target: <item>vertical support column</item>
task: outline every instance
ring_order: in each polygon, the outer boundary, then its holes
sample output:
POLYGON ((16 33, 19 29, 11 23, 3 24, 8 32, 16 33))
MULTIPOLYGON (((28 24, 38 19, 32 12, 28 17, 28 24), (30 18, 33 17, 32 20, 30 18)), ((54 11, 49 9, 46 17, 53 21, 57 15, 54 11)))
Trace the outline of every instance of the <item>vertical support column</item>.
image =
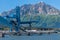
POLYGON ((16 8, 16 16, 17 24, 15 28, 17 32, 18 30, 19 32, 20 20, 20 7, 18 5, 16 8))
POLYGON ((29 30, 31 30, 31 23, 29 23, 29 30))
MULTIPOLYGON (((29 23, 29 30, 31 30, 31 23, 29 23)), ((28 35, 29 37, 31 34, 31 32, 29 32, 28 35)))

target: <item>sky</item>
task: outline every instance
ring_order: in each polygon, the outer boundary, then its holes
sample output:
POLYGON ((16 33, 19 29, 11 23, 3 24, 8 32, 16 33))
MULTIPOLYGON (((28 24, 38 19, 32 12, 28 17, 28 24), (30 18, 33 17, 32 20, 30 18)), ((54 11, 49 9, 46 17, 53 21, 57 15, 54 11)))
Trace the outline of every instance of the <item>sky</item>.
POLYGON ((50 5, 60 10, 60 0, 0 0, 0 13, 5 12, 3 11, 8 11, 15 8, 17 6, 21 6, 25 4, 34 4, 38 3, 42 1, 45 2, 45 3, 50 5))

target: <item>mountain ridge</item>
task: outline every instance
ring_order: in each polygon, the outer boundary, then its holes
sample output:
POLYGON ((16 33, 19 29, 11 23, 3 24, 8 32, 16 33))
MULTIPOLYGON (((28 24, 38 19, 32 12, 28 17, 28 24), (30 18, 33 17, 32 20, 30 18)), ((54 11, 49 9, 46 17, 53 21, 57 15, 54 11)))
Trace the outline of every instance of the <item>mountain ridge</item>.
MULTIPOLYGON (((40 22, 36 23, 32 23, 32 27, 36 27, 45 28, 59 28, 60 26, 60 11, 57 9, 45 3, 40 3, 42 2, 38 3, 34 5, 30 4, 21 6, 20 8, 20 12, 21 16, 20 14, 20 20, 23 21, 32 21, 36 20, 40 22), (46 17, 46 15, 47 15, 47 16, 46 17)), ((11 16, 15 14, 17 13, 15 13, 16 9, 12 9, 12 10, 5 12, 3 12, 1 16, 6 17, 7 16, 11 16)), ((8 22, 10 20, 14 20, 12 19, 7 18, 8 22)), ((27 26, 27 25, 26 24, 26 26, 27 26)))
MULTIPOLYGON (((34 14, 32 15, 37 14, 39 15, 40 14, 44 14, 55 15, 60 15, 60 10, 56 9, 58 8, 52 7, 52 6, 47 4, 44 2, 40 2, 36 4, 26 4, 21 6, 20 9, 20 14, 22 15, 26 15, 27 14, 29 15, 34 14)), ((4 16, 12 14, 14 14, 16 9, 14 8, 15 9, 11 9, 11 10, 6 12, 2 12, 1 15, 4 16)))

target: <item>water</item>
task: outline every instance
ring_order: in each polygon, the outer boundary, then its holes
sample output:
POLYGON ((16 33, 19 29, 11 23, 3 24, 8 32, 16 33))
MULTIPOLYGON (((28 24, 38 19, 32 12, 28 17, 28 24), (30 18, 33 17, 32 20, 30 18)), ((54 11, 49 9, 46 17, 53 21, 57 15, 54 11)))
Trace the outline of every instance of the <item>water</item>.
POLYGON ((44 35, 34 36, 12 36, 6 35, 4 38, 0 38, 0 40, 60 40, 60 34, 42 34, 44 35))

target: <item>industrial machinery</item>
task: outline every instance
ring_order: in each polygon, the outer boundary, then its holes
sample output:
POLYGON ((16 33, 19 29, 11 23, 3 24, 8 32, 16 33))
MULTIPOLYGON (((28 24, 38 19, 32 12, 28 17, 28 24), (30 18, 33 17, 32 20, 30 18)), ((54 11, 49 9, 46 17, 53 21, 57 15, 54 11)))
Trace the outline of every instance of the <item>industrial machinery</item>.
MULTIPOLYGON (((14 33, 16 35, 21 32, 19 31, 22 30, 24 32, 26 32, 24 29, 20 28, 20 25, 23 24, 29 24, 29 30, 31 30, 31 24, 33 23, 37 23, 39 21, 29 21, 21 22, 20 17, 20 8, 21 7, 17 6, 16 9, 15 13, 16 11, 16 15, 12 17, 7 16, 7 18, 15 18, 16 20, 16 24, 14 20, 7 21, 9 20, 2 18, 4 17, 1 17, 0 24, 6 26, 10 28, 9 34, 12 33, 14 33), (12 28, 14 27, 15 29, 14 28, 15 32, 12 32, 12 28), (13 26, 14 23, 15 26, 13 26)), ((30 35, 30 32, 27 34, 30 35)), ((6 34, 5 32, 4 34, 6 34)), ((3 33, 2 32, 2 34, 3 34, 3 33)))
MULTIPOLYGON (((31 23, 38 23, 38 21, 27 21, 21 22, 20 17, 20 7, 18 5, 16 8, 16 15, 15 16, 17 17, 10 17, 12 18, 16 18, 16 21, 17 23, 15 27, 15 31, 18 32, 19 32, 19 28, 20 24, 29 24, 30 29, 31 27, 31 23)), ((13 21, 12 23, 14 23, 13 21)))

